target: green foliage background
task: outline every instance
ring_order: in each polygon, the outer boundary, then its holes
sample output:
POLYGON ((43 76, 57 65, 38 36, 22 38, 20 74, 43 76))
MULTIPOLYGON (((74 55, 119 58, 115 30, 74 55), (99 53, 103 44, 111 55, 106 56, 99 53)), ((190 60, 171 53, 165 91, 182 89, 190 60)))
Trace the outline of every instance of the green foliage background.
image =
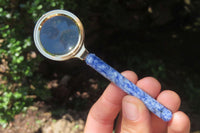
POLYGON ((140 77, 152 75, 167 84, 177 87, 176 90, 184 99, 192 104, 195 111, 199 111, 199 104, 200 86, 198 81, 200 77, 199 72, 199 55, 197 47, 200 41, 199 37, 200 33, 200 21, 199 12, 200 2, 197 0, 170 0, 166 1, 160 0, 96 0, 64 0, 0 0, 0 76, 1 80, 0 91, 0 124, 6 126, 7 122, 13 119, 14 115, 22 111, 25 111, 27 106, 32 102, 30 95, 37 95, 38 99, 47 100, 51 95, 46 86, 46 80, 38 72, 39 63, 43 60, 37 53, 33 41, 32 34, 35 22, 44 13, 53 9, 65 9, 73 12, 79 17, 85 26, 86 36, 86 43, 89 50, 94 51, 119 70, 131 69, 137 72, 140 77))

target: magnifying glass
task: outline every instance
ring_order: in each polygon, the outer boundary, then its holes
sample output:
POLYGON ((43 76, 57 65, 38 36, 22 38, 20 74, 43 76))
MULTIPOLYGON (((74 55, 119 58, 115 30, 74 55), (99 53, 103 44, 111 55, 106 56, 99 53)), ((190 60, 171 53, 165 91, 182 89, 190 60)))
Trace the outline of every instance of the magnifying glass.
POLYGON ((140 99, 145 104, 148 109, 160 118, 165 121, 170 121, 172 117, 172 112, 153 98, 127 79, 114 69, 99 58, 95 54, 89 53, 86 49, 84 45, 84 29, 82 24, 78 17, 70 12, 63 10, 55 10, 48 12, 41 17, 37 22, 34 31, 34 40, 37 48, 41 54, 48 58, 52 60, 58 61, 62 61, 67 60, 73 58, 78 58, 85 61, 87 65, 90 66, 116 85, 128 94, 136 97, 140 99))

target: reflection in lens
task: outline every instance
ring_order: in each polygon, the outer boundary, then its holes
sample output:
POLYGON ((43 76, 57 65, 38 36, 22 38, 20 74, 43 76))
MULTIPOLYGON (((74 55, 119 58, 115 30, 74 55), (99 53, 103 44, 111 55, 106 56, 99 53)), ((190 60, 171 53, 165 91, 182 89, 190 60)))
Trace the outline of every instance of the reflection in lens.
POLYGON ((78 43, 79 37, 79 29, 75 22, 73 20, 66 16, 55 16, 45 21, 45 22, 42 26, 40 33, 40 40, 45 50, 54 55, 61 55, 66 54, 72 50, 76 45, 78 43))

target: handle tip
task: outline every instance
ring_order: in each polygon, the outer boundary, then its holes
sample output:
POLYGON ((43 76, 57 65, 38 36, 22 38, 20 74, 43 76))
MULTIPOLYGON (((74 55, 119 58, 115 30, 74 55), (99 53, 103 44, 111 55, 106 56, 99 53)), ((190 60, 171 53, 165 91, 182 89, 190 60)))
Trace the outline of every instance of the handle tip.
POLYGON ((171 120, 173 115, 171 111, 167 109, 164 109, 162 113, 161 119, 162 119, 167 122, 171 120))

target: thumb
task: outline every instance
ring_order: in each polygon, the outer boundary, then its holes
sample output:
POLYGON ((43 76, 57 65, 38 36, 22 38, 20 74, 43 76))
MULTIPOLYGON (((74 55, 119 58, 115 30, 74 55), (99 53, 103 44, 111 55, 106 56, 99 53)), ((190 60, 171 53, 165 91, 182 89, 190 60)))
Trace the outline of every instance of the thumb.
POLYGON ((142 101, 141 102, 138 98, 128 95, 124 97, 122 103, 122 116, 121 129, 121 133, 147 133, 151 132, 151 118, 150 114, 148 110, 145 106, 142 101))

